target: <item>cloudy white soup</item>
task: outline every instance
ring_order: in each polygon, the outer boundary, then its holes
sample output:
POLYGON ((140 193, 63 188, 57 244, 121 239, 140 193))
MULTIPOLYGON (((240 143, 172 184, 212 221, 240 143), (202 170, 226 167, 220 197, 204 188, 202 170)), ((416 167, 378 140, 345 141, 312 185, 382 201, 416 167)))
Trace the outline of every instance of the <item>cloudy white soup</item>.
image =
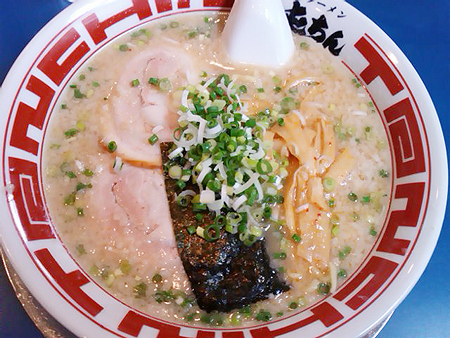
POLYGON ((244 326, 288 316, 334 291, 359 265, 372 246, 383 223, 390 194, 390 155, 383 125, 366 91, 338 59, 307 37, 294 36, 297 51, 289 64, 275 70, 231 63, 221 48, 220 33, 226 16, 208 13, 186 14, 157 21, 127 34, 103 49, 74 76, 59 101, 47 129, 43 173, 46 199, 52 220, 68 249, 88 274, 118 299, 148 314, 171 321, 207 326, 244 326))

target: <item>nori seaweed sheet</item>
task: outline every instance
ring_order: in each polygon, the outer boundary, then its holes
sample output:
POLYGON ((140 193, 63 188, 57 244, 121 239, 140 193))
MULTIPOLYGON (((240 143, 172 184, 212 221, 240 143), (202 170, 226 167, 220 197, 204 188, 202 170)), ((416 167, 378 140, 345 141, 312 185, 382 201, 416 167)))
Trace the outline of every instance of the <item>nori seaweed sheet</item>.
MULTIPOLYGON (((244 244, 237 236, 221 230, 220 238, 210 243, 197 235, 188 233, 187 228, 192 225, 196 228, 200 226, 205 227, 214 222, 215 213, 203 213, 203 218, 200 222, 195 219, 195 214, 190 204, 186 207, 181 207, 175 199, 176 193, 180 191, 176 184, 176 180, 170 178, 164 169, 164 175, 166 188, 178 251, 186 273, 189 279, 198 304, 201 309, 210 312, 216 310, 222 312, 227 312, 267 298, 271 294, 277 294, 289 290, 289 286, 280 280, 276 270, 271 267, 269 258, 265 246, 265 240, 259 240, 249 247, 244 244)), ((173 143, 161 143, 162 162, 167 164, 169 151, 173 143)), ((190 189, 198 192, 198 186, 188 182, 185 189, 190 189)))

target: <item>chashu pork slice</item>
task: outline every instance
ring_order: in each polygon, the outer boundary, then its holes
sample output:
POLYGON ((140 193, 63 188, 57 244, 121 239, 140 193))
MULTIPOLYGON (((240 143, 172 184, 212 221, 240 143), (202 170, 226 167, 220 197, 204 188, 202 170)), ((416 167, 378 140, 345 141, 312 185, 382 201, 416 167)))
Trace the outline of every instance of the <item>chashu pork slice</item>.
POLYGON ((95 219, 95 229, 90 229, 97 232, 96 238, 99 238, 99 250, 104 250, 104 254, 108 256, 108 247, 119 249, 122 253, 142 275, 152 274, 157 270, 164 276, 172 279, 172 286, 185 292, 189 292, 190 286, 177 250, 165 189, 164 180, 161 170, 141 168, 125 164, 118 173, 104 167, 100 175, 95 175, 92 181, 92 189, 89 189, 89 214, 95 219))
POLYGON ((177 127, 179 99, 172 99, 174 94, 189 83, 198 83, 199 71, 195 69, 193 62, 184 49, 176 46, 170 47, 158 47, 145 50, 129 61, 122 73, 107 103, 103 105, 101 112, 101 119, 103 138, 102 142, 106 145, 111 141, 115 141, 117 145, 117 155, 125 161, 149 168, 156 168, 161 166, 161 159, 159 144, 151 145, 148 140, 151 135, 157 134, 159 141, 171 141, 173 130, 177 127), (148 83, 150 78, 163 79, 168 79, 170 86, 161 90, 158 85, 148 83), (131 85, 133 80, 139 80, 139 85, 131 85))

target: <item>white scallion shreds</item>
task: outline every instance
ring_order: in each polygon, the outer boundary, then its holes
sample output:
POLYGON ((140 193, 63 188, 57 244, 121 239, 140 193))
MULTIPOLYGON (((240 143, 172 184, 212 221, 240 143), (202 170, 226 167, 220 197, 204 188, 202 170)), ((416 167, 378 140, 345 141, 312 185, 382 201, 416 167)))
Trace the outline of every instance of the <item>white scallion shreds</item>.
POLYGON ((355 110, 351 112, 352 115, 357 116, 367 116, 367 112, 359 110, 355 110))
POLYGON ((229 195, 228 197, 227 190, 227 186, 224 184, 222 184, 221 191, 221 200, 228 206, 230 206, 231 205, 229 195))
POLYGON ((189 91, 187 90, 183 90, 181 100, 182 107, 183 106, 187 108, 188 106, 188 99, 189 91))
POLYGON ((244 194, 236 199, 235 200, 232 205, 232 207, 235 211, 239 211, 238 210, 242 205, 243 204, 247 201, 247 198, 244 194))
POLYGON ((215 201, 215 195, 213 191, 206 189, 202 191, 201 190, 200 197, 200 203, 202 203, 206 204, 211 203, 215 201))
POLYGON ((203 86, 205 89, 209 87, 209 85, 215 81, 216 79, 217 78, 213 77, 211 78, 205 82, 205 84, 203 86))
POLYGON ((197 139, 198 130, 191 124, 190 123, 186 130, 185 129, 181 135, 179 140, 174 139, 174 142, 177 146, 182 147, 186 149, 189 149, 189 147, 195 144, 197 139), (188 138, 187 140, 188 135, 191 135, 189 140, 188 138))
POLYGON ((204 166, 197 178, 197 181, 200 185, 201 183, 207 174, 211 172, 213 170, 210 167, 204 166))
POLYGON ((234 193, 237 195, 243 192, 249 188, 258 180, 260 176, 259 174, 255 172, 246 183, 240 186, 239 188, 235 189, 234 193))
POLYGON ((219 124, 218 123, 215 127, 211 128, 205 128, 205 138, 207 134, 209 136, 211 135, 219 133, 223 131, 223 127, 219 124))
POLYGON ((84 164, 80 161, 79 160, 75 160, 75 163, 79 171, 83 171, 85 168, 84 164))
POLYGON ((157 125, 159 126, 155 126, 152 130, 152 133, 155 134, 156 134, 164 129, 164 127, 160 125, 157 125))
POLYGON ((207 204, 208 208, 213 211, 219 211, 223 208, 224 204, 224 203, 221 199, 207 204))
POLYGON ((263 145, 261 141, 257 140, 257 142, 259 145, 258 151, 256 153, 252 154, 249 155, 249 158, 254 160, 258 160, 264 157, 265 156, 265 152, 263 148, 263 145))
POLYGON ((196 195, 195 191, 191 190, 186 190, 182 191, 179 195, 178 193, 177 197, 191 196, 195 196, 196 195))
POLYGON ((177 148, 170 153, 169 152, 168 158, 171 159, 172 159, 178 156, 183 153, 183 148, 181 147, 179 147, 177 148))
POLYGON ((216 165, 215 170, 217 170, 218 169, 220 174, 224 180, 227 177, 223 162, 224 161, 221 161, 216 165))
POLYGON ((117 173, 119 173, 123 166, 123 162, 121 158, 120 157, 116 157, 113 165, 113 171, 117 173))
POLYGON ((259 181, 260 180, 256 180, 254 184, 256 188, 258 193, 258 197, 257 201, 260 202, 261 202, 264 196, 262 187, 259 181))

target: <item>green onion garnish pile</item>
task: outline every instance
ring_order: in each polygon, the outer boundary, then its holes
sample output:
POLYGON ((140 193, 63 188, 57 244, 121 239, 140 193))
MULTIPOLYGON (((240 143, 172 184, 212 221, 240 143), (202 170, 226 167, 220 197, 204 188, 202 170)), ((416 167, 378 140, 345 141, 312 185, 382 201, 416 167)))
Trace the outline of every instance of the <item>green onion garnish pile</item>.
POLYGON ((281 193, 283 180, 287 175, 286 167, 289 162, 285 159, 266 159, 266 150, 273 145, 263 141, 264 132, 278 121, 270 118, 270 109, 260 113, 255 118, 246 116, 247 106, 240 100, 240 94, 248 92, 245 85, 237 86, 225 73, 196 85, 189 85, 182 93, 182 104, 179 111, 178 127, 174 132, 174 145, 169 154, 169 161, 164 166, 171 178, 177 180, 177 186, 180 191, 177 198, 179 205, 184 207, 191 203, 193 211, 199 214, 212 211, 216 213, 216 222, 204 228, 189 229, 189 234, 200 236, 211 242, 218 239, 222 228, 232 234, 237 234, 245 244, 250 245, 262 238, 271 222, 277 222, 277 217, 271 208, 276 204, 284 202, 281 193), (185 188, 188 182, 199 185, 199 193, 185 188))

